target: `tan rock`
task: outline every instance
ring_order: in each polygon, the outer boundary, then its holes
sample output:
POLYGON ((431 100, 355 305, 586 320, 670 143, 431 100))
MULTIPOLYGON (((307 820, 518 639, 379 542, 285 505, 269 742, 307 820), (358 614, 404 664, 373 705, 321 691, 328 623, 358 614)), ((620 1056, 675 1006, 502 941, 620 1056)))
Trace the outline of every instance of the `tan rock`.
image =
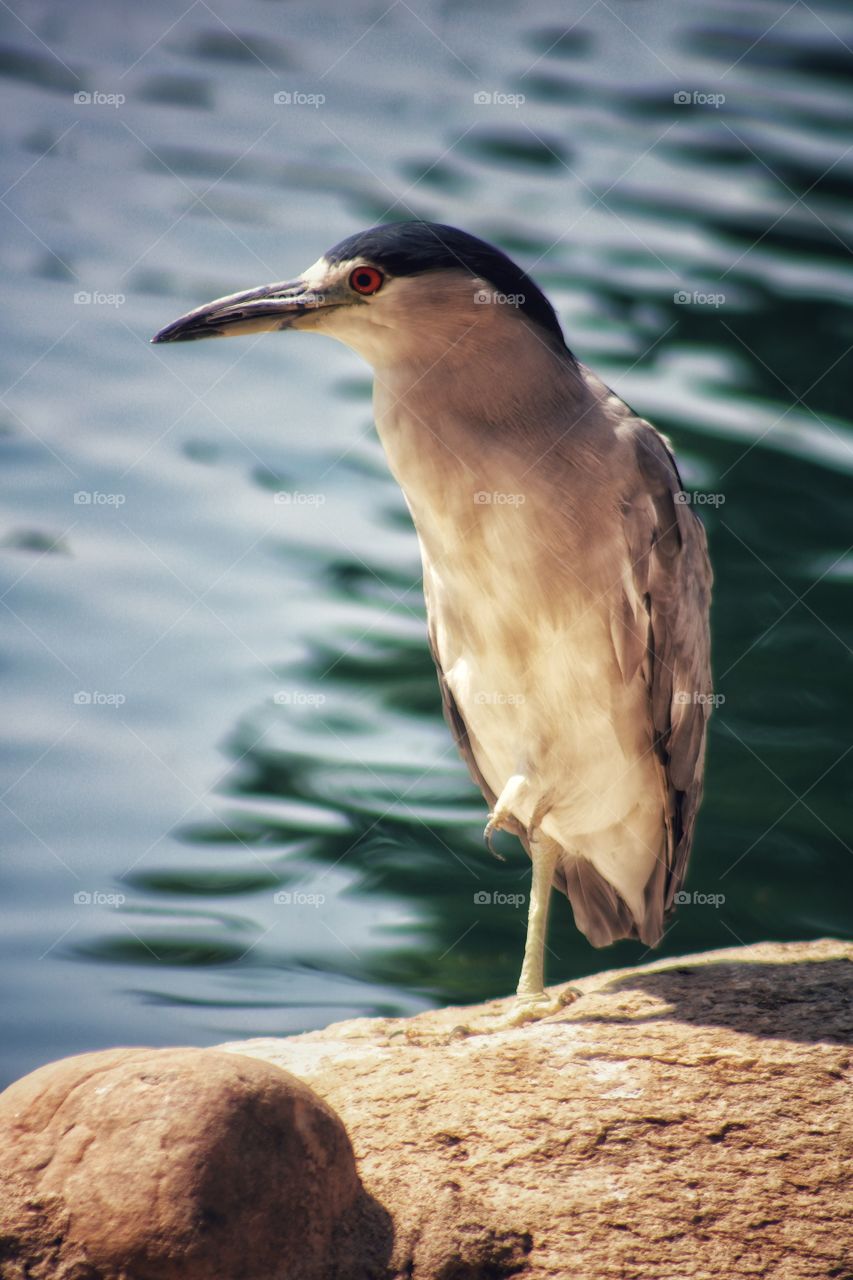
POLYGON ((6 1173, 0 1203, 1 1280, 365 1280, 496 1280, 513 1275, 535 1280, 852 1280, 853 1122, 848 1081, 853 1023, 853 946, 826 941, 732 949, 579 980, 583 998, 542 1023, 484 1034, 457 1031, 484 1026, 509 1003, 430 1012, 411 1019, 359 1019, 291 1039, 252 1041, 218 1050, 124 1050, 67 1060, 36 1072, 0 1096, 0 1148, 6 1173), (347 1124, 363 1186, 356 1179, 349 1145, 332 1112, 279 1067, 316 1089, 347 1124))
POLYGON ((534 1280, 756 1280, 850 1280, 853 1275, 853 1117, 849 1079, 853 1022, 853 946, 825 941, 808 944, 763 944, 596 975, 577 982, 585 997, 543 1023, 485 1035, 453 1036, 455 1025, 475 1022, 509 1004, 430 1012, 407 1020, 359 1019, 291 1039, 254 1041, 225 1047, 276 1063, 301 1077, 336 1109, 348 1128, 364 1185, 394 1218, 391 1276, 416 1280, 473 1280, 518 1275, 534 1280))
POLYGON ((323 1280, 330 1275, 350 1275, 347 1258, 388 1254, 388 1217, 361 1191, 348 1138, 335 1113, 306 1086, 273 1065, 219 1051, 122 1049, 70 1058, 42 1068, 12 1085, 0 1098, 0 1276, 5 1280, 249 1280, 323 1280))

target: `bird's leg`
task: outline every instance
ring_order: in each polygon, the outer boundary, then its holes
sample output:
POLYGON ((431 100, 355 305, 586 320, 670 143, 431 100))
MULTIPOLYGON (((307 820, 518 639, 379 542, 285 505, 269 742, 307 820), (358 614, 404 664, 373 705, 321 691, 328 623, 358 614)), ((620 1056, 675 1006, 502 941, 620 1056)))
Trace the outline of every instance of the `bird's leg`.
POLYGON ((531 843, 532 874, 525 951, 517 992, 519 1002, 534 1001, 540 998, 544 991, 544 951, 553 878, 558 854, 558 844, 547 837, 537 837, 531 843))
POLYGON ((513 1028, 555 1013, 582 994, 575 988, 567 987, 555 996, 549 996, 544 989, 544 955, 552 882, 560 847, 557 842, 543 835, 530 836, 529 844, 532 867, 532 878, 524 958, 514 1003, 507 1014, 487 1015, 483 1024, 462 1024, 455 1029, 454 1035, 484 1033, 513 1028))
POLYGON ((508 1026, 515 1026, 555 1013, 578 994, 570 989, 555 996, 548 996, 544 989, 544 951, 553 878, 559 851, 557 842, 544 835, 538 835, 530 840, 532 876, 525 952, 514 1005, 503 1022, 508 1026))

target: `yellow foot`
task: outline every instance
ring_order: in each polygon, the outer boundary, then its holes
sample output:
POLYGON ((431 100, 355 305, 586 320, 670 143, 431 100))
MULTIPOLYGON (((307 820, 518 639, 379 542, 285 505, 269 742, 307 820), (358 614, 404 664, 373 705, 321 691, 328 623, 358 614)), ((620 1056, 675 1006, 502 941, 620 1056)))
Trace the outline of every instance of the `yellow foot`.
POLYGON ((578 999, 582 993, 577 988, 567 987, 552 995, 544 992, 517 997, 509 1012, 499 1018, 499 1026, 516 1027, 551 1016, 578 999))
POLYGON ((498 1015, 488 1015, 484 1021, 455 1027, 451 1034, 453 1038, 511 1029, 551 1016, 581 997, 582 993, 579 989, 567 986, 554 995, 549 995, 545 992, 530 996, 517 997, 509 1011, 498 1015))

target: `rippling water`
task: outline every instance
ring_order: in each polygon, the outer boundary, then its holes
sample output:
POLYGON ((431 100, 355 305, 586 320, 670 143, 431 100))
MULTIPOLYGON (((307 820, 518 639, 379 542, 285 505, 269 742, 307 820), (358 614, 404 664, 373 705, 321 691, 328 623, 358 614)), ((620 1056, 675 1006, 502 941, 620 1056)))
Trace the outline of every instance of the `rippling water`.
MULTIPOLYGON (((0 541, 6 737, 2 764, 4 1077, 61 1054, 118 1043, 213 1043, 240 1035, 288 1033, 359 1013, 411 1012, 436 1002, 475 1000, 513 988, 523 946, 527 859, 509 839, 500 863, 482 845, 483 806, 447 736, 426 646, 416 541, 371 427, 368 372, 353 354, 314 335, 273 336, 160 350, 146 346, 151 332, 199 301, 297 272, 345 234, 378 220, 418 215, 457 224, 499 242, 537 276, 556 303, 574 351, 674 438, 688 487, 702 502, 716 571, 715 668, 722 703, 713 720, 707 792, 688 890, 662 952, 849 931, 851 616, 851 248, 853 18, 843 3, 540 3, 524 12, 507 3, 196 4, 192 5, 16 2, 0 11, 4 287, 0 435, 6 465, 0 541)), ((552 981, 641 958, 639 944, 595 953, 575 931, 564 900, 555 902, 548 969, 552 981)))

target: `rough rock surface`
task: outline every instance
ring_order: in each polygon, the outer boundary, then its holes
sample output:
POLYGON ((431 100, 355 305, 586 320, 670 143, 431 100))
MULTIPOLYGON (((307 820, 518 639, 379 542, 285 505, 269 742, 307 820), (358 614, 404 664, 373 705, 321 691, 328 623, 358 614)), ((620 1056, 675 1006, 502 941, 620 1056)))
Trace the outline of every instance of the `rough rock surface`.
POLYGON ((741 1280, 851 1280, 853 1276, 853 1114, 849 1076, 853 1030, 853 946, 823 940, 812 944, 764 944, 606 973, 577 982, 584 997, 542 1023, 492 1034, 454 1035, 454 1026, 478 1022, 507 1004, 437 1011, 402 1020, 360 1019, 287 1040, 256 1040, 226 1048, 274 1062, 302 1078, 334 1107, 347 1125, 364 1185, 393 1217, 394 1237, 389 1273, 414 1280, 494 1280, 511 1274, 538 1280, 741 1280))
POLYGON ((363 1275, 362 1258, 388 1257, 389 1218, 361 1190, 348 1137, 334 1112, 302 1083, 268 1063, 213 1050, 125 1049, 81 1055, 48 1065, 12 1085, 0 1098, 0 1276, 5 1280, 259 1280, 328 1280, 329 1275, 363 1275))
POLYGON ((509 1002, 431 1012, 409 1019, 359 1019, 291 1039, 251 1041, 214 1050, 121 1050, 72 1058, 41 1069, 0 1094, 0 1278, 8 1280, 479 1280, 518 1276, 532 1280, 756 1280, 853 1280, 853 1117, 848 1078, 853 1034, 853 946, 827 940, 810 944, 766 944, 605 973, 577 982, 583 997, 546 1021, 510 1030, 485 1030, 509 1002), (355 1150, 359 1182, 349 1142, 330 1107, 344 1120, 355 1150))

